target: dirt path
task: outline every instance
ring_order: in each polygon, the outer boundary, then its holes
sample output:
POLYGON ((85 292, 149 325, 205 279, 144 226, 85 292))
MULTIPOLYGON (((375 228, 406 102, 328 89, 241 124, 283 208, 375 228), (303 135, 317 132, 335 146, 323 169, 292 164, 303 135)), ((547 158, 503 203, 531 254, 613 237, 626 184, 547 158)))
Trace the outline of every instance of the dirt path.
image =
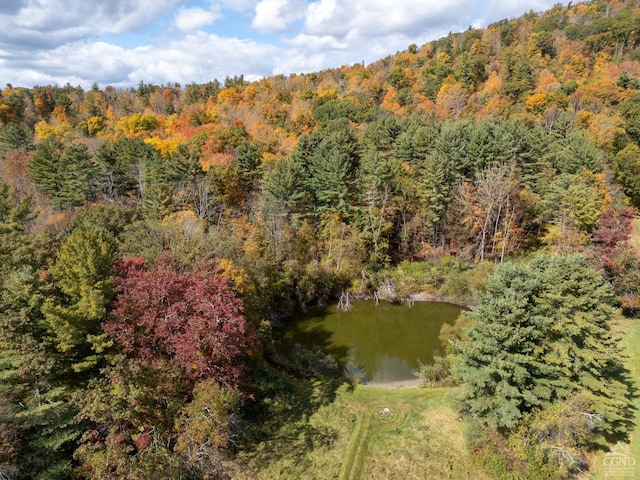
MULTIPOLYGON (((373 406, 370 402, 364 402, 356 406, 356 425, 350 439, 338 480, 361 480, 368 453, 369 441, 375 436, 398 427, 406 418, 412 408, 412 403, 395 396, 390 392, 384 394, 378 399, 381 404, 373 406)), ((393 388, 387 384, 387 388, 393 388)), ((378 383, 377 387, 383 386, 378 383)))
POLYGON ((351 437, 347 451, 344 458, 341 471, 339 476, 339 480, 357 480, 360 478, 366 453, 367 444, 372 417, 372 412, 361 411, 357 416, 357 424, 351 437))

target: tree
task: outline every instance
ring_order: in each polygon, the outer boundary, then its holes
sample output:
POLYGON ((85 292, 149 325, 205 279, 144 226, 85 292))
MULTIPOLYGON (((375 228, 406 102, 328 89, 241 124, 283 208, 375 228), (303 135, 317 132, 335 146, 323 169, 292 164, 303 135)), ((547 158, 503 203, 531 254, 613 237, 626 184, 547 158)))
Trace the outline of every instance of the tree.
POLYGON ((528 264, 503 263, 487 281, 487 289, 468 315, 475 323, 468 333, 469 343, 463 344, 455 366, 456 375, 465 382, 461 397, 462 410, 491 426, 506 429, 513 429, 525 413, 560 402, 581 391, 587 392, 594 405, 589 413, 599 417, 598 432, 611 435, 624 433, 628 427, 629 387, 623 382, 624 370, 621 360, 621 351, 611 326, 614 314, 612 289, 595 269, 589 266, 583 256, 574 255, 567 257, 537 257, 528 264))
POLYGON ((224 457, 224 451, 228 449, 234 441, 238 428, 239 417, 237 413, 239 401, 239 397, 226 390, 210 380, 201 382, 194 387, 192 401, 184 407, 176 421, 176 426, 178 433, 176 441, 175 451, 183 455, 189 464, 210 472, 218 470, 218 474, 222 476, 221 464, 224 457))
POLYGON ((153 147, 139 138, 120 137, 113 142, 106 142, 99 147, 95 154, 97 184, 99 190, 109 202, 120 201, 125 197, 132 194, 137 190, 138 198, 144 198, 145 190, 148 180, 146 173, 148 165, 156 161, 158 154, 153 147))
POLYGON ((618 109, 621 115, 625 120, 626 124, 626 132, 636 143, 640 143, 640 93, 636 93, 623 102, 619 104, 618 109))
POLYGON ((612 207, 604 211, 598 225, 593 231, 593 239, 594 245, 591 260, 602 272, 604 276, 613 286, 625 314, 636 314, 640 309, 640 298, 638 298, 638 290, 640 275, 640 261, 635 250, 628 244, 632 230, 633 209, 627 208, 616 211, 612 207))
POLYGON ((579 173, 582 169, 586 169, 592 172, 597 172, 602 170, 602 162, 600 158, 600 152, 583 131, 578 130, 570 133, 566 138, 562 138, 551 144, 547 155, 560 173, 567 173, 572 174, 579 173))
POLYGON ((604 179, 602 174, 593 174, 586 170, 578 174, 560 174, 545 189, 541 203, 544 208, 547 221, 552 222, 548 227, 548 233, 543 241, 556 245, 560 251, 564 250, 570 251, 577 245, 588 243, 588 234, 598 223, 602 211, 612 201, 604 185, 604 179))
POLYGON ((65 478, 75 441, 81 434, 81 428, 74 419, 75 411, 68 401, 69 393, 66 382, 66 369, 59 362, 60 358, 52 347, 41 309, 45 298, 43 285, 34 269, 26 265, 4 277, 0 297, 0 412, 8 433, 14 440, 12 447, 16 452, 0 451, 0 464, 5 462, 15 465, 20 474, 18 478, 59 479, 65 478))
POLYGON ((308 181, 309 187, 315 198, 315 203, 319 212, 334 211, 347 217, 350 207, 350 190, 352 167, 348 156, 343 152, 323 142, 313 155, 310 167, 310 177, 308 181))
POLYGON ((32 141, 33 134, 27 125, 23 124, 8 123, 0 132, 0 157, 4 156, 8 150, 16 149, 23 150, 29 150, 33 148, 32 141))
POLYGON ((6 429, 3 433, 14 439, 12 447, 15 453, 0 449, 0 464, 6 462, 15 464, 21 478, 54 479, 68 478, 72 453, 84 427, 75 417, 76 409, 71 399, 73 393, 87 382, 87 370, 78 373, 71 367, 81 364, 94 353, 86 336, 91 330, 69 332, 77 341, 77 348, 60 351, 65 334, 61 321, 52 328, 51 306, 59 313, 69 313, 62 320, 71 322, 74 329, 80 325, 75 320, 89 314, 90 302, 78 302, 78 297, 93 298, 91 284, 86 273, 96 267, 92 261, 95 257, 82 255, 81 249, 70 248, 80 236, 71 234, 74 239, 64 243, 57 261, 51 268, 52 275, 46 274, 51 246, 34 237, 25 235, 20 227, 0 228, 1 243, 0 256, 0 374, 0 418, 6 429), (51 282, 55 279, 60 280, 60 290, 56 290, 51 282), (74 309, 74 302, 82 305, 74 309))
POLYGON ((640 206, 640 148, 635 144, 631 143, 614 156, 614 165, 616 178, 620 183, 625 194, 630 198, 633 205, 637 207, 640 206))
POLYGON ((243 314, 243 305, 228 286, 227 280, 208 269, 190 272, 184 269, 171 256, 163 256, 147 267, 141 259, 128 259, 119 264, 115 282, 118 295, 109 319, 104 325, 104 331, 113 338, 125 353, 145 365, 152 366, 164 360, 195 379, 213 379, 232 390, 239 391, 245 388, 246 360, 254 338, 243 314))
POLYGON ((6 184, 0 180, 0 232, 22 231, 24 228, 24 224, 31 213, 31 201, 30 197, 26 197, 17 202, 14 197, 12 189, 6 184))
POLYGON ((37 146, 29 167, 30 176, 39 188, 51 195, 51 202, 54 207, 63 209, 81 205, 87 200, 93 200, 95 196, 95 170, 91 160, 91 156, 86 145, 82 144, 71 144, 66 146, 60 141, 53 138, 47 138, 37 146))
POLYGON ((73 457, 81 464, 74 470, 75 477, 96 480, 110 480, 116 478, 139 480, 151 478, 203 478, 192 474, 179 456, 173 452, 171 446, 175 441, 174 421, 191 395, 194 383, 183 372, 166 362, 160 361, 152 367, 143 366, 136 360, 117 354, 99 376, 92 379, 87 387, 74 395, 74 402, 78 407, 77 419, 87 426, 73 457))
POLYGON ((392 216, 394 208, 392 204, 392 192, 390 182, 392 173, 387 161, 383 159, 382 155, 374 150, 363 156, 362 164, 358 172, 358 179, 360 194, 360 201, 357 210, 364 238, 369 242, 372 251, 370 258, 372 265, 378 265, 388 260, 388 237, 392 230, 392 216))
POLYGON ((51 274, 62 294, 60 301, 49 297, 42 308, 54 343, 59 352, 72 362, 72 368, 76 371, 91 369, 101 361, 103 350, 109 346, 108 340, 101 335, 101 323, 106 319, 106 313, 113 296, 111 273, 116 251, 115 243, 110 235, 91 227, 81 226, 72 231, 59 249, 55 263, 51 269, 51 274))
POLYGON ((487 253, 493 255, 500 249, 500 260, 504 259, 504 255, 508 250, 509 235, 513 228, 517 215, 518 204, 516 195, 518 187, 517 177, 514 165, 510 167, 506 165, 493 165, 481 171, 476 177, 473 185, 463 182, 456 192, 455 206, 460 222, 452 222, 452 229, 458 223, 462 224, 467 223, 467 230, 477 248, 477 257, 482 261, 487 253))
POLYGON ((277 216, 290 216, 293 221, 304 215, 309 207, 307 201, 308 197, 305 186, 305 171, 303 165, 292 156, 291 158, 286 158, 278 160, 271 168, 265 171, 262 180, 262 188, 267 206, 268 213, 277 216))
POLYGON ((253 182, 258 172, 258 168, 261 162, 262 152, 257 146, 252 143, 244 140, 237 148, 236 151, 235 163, 241 174, 243 181, 243 186, 246 191, 250 191, 253 186, 253 182))
POLYGON ((64 145, 59 140, 53 139, 48 139, 38 144, 29 166, 30 176, 34 183, 42 190, 53 195, 62 189, 62 183, 59 163, 64 151, 64 145))

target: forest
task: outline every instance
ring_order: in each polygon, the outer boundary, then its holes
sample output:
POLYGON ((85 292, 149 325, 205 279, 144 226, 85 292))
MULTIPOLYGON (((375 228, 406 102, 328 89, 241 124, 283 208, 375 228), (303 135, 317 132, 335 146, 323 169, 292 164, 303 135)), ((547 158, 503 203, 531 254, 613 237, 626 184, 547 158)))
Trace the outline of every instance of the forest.
POLYGON ((640 256, 636 217, 640 200, 640 1, 593 0, 526 14, 417 45, 369 65, 355 64, 309 74, 279 75, 248 83, 241 75, 203 84, 140 84, 132 88, 7 85, 0 93, 0 479, 165 479, 260 478, 260 451, 296 415, 297 425, 334 399, 339 386, 352 380, 316 351, 289 358, 278 349, 278 335, 297 313, 344 299, 379 298, 408 304, 415 293, 471 307, 448 333, 450 349, 422 370, 426 385, 452 390, 474 466, 490 478, 567 479, 593 468, 593 455, 626 440, 634 429, 634 383, 625 361, 621 340, 640 313, 640 256))

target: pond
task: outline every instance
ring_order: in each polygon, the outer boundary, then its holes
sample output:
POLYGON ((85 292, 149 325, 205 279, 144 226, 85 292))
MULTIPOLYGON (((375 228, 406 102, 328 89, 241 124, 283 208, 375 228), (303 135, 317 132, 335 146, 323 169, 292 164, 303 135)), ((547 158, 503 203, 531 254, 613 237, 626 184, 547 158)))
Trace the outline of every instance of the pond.
POLYGON ((452 325, 462 310, 460 306, 437 302, 415 302, 412 307, 382 302, 377 307, 373 301, 356 301, 350 311, 339 311, 335 305, 316 310, 306 316, 293 321, 286 333, 285 344, 291 345, 298 344, 305 347, 319 346, 337 360, 351 377, 367 383, 384 383, 415 378, 413 373, 421 364, 433 363, 433 355, 436 351, 443 352, 443 347, 437 337, 444 322, 452 325))

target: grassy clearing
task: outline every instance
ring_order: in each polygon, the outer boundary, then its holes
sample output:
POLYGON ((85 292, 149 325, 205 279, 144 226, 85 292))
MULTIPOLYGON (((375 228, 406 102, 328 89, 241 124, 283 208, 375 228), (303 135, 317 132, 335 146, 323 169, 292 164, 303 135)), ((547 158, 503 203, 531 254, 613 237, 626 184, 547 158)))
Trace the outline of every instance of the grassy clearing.
POLYGON ((254 451, 240 459, 243 466, 243 473, 239 473, 235 478, 270 479, 337 479, 344 480, 367 479, 468 479, 481 480, 489 478, 470 459, 464 443, 462 423, 451 406, 450 389, 421 389, 417 388, 389 389, 366 386, 351 388, 341 386, 332 404, 321 407, 309 417, 301 420, 304 428, 285 428, 254 451))
MULTIPOLYGON (((640 388, 640 320, 621 317, 617 326, 623 338, 623 344, 626 356, 626 365, 635 384, 636 389, 640 388)), ((637 391, 634 401, 635 417, 635 426, 630 435, 628 443, 620 443, 612 447, 613 450, 622 451, 632 456, 637 464, 634 468, 634 478, 640 478, 640 391, 637 391)), ((607 471, 603 464, 605 453, 600 452, 591 459, 592 469, 586 478, 594 480, 616 478, 615 472, 607 471)), ((640 218, 635 218, 632 222, 633 229, 628 243, 640 254, 640 218)))
MULTIPOLYGON (((619 321, 618 326, 623 335, 623 341, 626 357, 626 364, 635 383, 637 389, 640 384, 640 320, 635 319, 621 318, 619 321)), ((635 418, 635 425, 633 430, 630 435, 629 442, 621 442, 611 449, 629 454, 636 460, 637 464, 633 469, 634 476, 625 478, 640 478, 640 392, 636 392, 636 396, 634 400, 635 418)), ((605 456, 605 452, 600 452, 591 459, 592 469, 585 478, 592 480, 623 478, 613 469, 604 467, 603 462, 605 456)))
POLYGON ((629 240, 629 244, 636 249, 637 252, 640 252, 640 218, 634 218, 632 221, 632 232, 629 240))
MULTIPOLYGON (((622 328, 626 333, 624 337, 624 346, 627 357, 627 366, 636 385, 636 389, 640 384, 640 322, 636 319, 630 319, 624 318, 622 328)), ((636 392, 636 397, 634 401, 635 413, 635 427, 630 437, 630 453, 640 462, 640 392, 636 392)), ((640 466, 639 464, 637 474, 640 479, 640 466)))

